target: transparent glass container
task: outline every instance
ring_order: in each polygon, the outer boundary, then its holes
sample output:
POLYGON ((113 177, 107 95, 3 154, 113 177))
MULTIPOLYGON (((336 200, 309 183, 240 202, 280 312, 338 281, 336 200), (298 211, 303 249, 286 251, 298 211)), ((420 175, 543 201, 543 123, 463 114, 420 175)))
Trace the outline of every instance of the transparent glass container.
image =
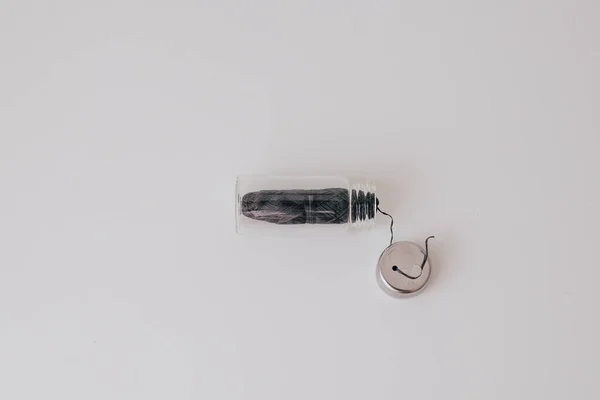
POLYGON ((375 224, 377 205, 376 189, 374 185, 366 183, 354 183, 345 177, 333 176, 280 176, 246 175, 237 177, 235 200, 236 232, 241 233, 259 230, 297 231, 307 229, 336 230, 342 232, 349 230, 371 228, 375 224))

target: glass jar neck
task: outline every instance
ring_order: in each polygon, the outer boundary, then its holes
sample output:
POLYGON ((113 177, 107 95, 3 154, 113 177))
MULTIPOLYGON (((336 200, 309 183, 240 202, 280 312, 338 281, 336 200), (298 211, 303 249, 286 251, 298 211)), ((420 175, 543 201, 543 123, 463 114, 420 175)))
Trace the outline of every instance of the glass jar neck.
POLYGON ((349 227, 353 229, 359 229, 370 228, 374 226, 377 213, 377 207, 376 186, 371 184, 358 183, 356 184, 351 184, 349 189, 350 201, 349 227))

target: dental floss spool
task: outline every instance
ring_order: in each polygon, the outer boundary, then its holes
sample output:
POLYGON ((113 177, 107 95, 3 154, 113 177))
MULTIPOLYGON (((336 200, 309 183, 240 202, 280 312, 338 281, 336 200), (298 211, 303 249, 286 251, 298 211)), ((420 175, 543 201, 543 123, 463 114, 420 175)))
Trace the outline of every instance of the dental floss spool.
MULTIPOLYGON (((259 190, 240 190, 240 176, 236 188, 236 223, 239 228, 241 218, 247 218, 264 224, 287 225, 309 224, 322 225, 346 225, 350 227, 373 227, 377 211, 391 218, 390 229, 391 237, 389 246, 384 249, 378 260, 376 270, 376 280, 383 291, 391 296, 398 298, 410 296, 421 292, 428 282, 431 274, 428 243, 433 236, 428 237, 425 242, 425 250, 415 243, 407 241, 393 242, 393 217, 379 208, 379 200, 375 194, 375 187, 371 185, 350 185, 346 178, 316 177, 295 178, 289 179, 303 187, 299 189, 294 188, 290 189, 286 179, 271 177, 254 178, 255 183, 248 185, 259 190), (332 181, 346 184, 341 187, 318 187, 332 181)), ((243 179, 253 180, 252 176, 243 179)))

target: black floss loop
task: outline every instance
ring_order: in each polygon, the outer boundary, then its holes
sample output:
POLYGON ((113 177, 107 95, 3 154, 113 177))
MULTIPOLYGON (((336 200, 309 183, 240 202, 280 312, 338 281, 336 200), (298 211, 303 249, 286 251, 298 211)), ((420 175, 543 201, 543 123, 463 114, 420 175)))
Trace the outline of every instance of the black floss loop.
MULTIPOLYGON (((425 241, 425 249, 424 258, 420 265, 420 273, 416 276, 411 276, 407 274, 395 265, 392 268, 392 270, 399 273, 405 277, 409 279, 414 280, 420 278, 423 272, 426 263, 429 257, 428 242, 431 239, 436 238, 433 236, 429 236, 425 241)), ((376 210, 382 214, 387 216, 391 219, 390 228, 391 237, 390 240, 390 247, 393 243, 394 234, 393 229, 394 221, 393 217, 389 214, 383 211, 379 207, 379 199, 377 199, 376 204, 376 210)))

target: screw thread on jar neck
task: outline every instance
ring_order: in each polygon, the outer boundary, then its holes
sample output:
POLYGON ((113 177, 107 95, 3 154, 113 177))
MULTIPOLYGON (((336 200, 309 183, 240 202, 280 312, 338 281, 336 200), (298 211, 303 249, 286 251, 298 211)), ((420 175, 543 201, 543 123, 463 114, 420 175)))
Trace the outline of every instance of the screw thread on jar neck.
POLYGON ((349 226, 353 229, 361 229, 370 228, 374 226, 377 213, 377 204, 376 189, 375 185, 367 184, 352 184, 350 188, 350 215, 349 226))

